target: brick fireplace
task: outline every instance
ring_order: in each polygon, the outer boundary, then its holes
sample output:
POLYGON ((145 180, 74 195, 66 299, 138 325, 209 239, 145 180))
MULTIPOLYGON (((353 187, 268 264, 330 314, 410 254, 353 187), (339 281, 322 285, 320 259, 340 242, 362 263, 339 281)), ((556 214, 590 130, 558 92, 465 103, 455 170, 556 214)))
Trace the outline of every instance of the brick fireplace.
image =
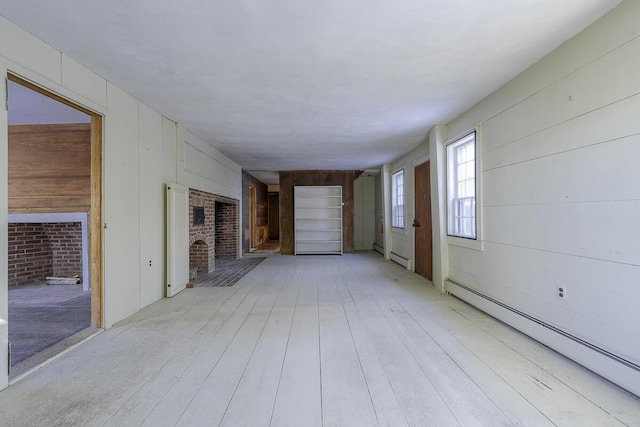
POLYGON ((215 271, 215 258, 238 258, 239 228, 238 222, 239 214, 239 201, 222 196, 197 190, 189 189, 189 220, 190 270, 197 269, 198 274, 204 274, 215 271), (202 209, 194 215, 194 208, 203 208, 204 219, 200 221, 196 217, 202 214, 202 209))
POLYGON ((86 219, 86 213, 60 213, 56 214, 10 214, 8 228, 8 286, 17 286, 44 282, 47 276, 66 277, 75 275, 79 277, 85 291, 89 291, 88 268, 88 243, 86 219))

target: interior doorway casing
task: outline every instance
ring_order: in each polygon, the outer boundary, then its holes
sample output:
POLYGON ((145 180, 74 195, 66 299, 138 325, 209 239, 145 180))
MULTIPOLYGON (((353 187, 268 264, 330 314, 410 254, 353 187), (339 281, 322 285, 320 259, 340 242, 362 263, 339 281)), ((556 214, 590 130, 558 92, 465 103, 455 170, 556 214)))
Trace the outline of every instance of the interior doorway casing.
MULTIPOLYGON (((3 132, 0 136, 0 206, 3 206, 0 210, 0 274, 3 279, 0 282, 0 371, 0 391, 8 386, 9 377, 8 370, 9 372, 8 307, 8 196, 8 118, 6 100, 7 102, 7 85, 0 85, 0 132, 3 132)), ((0 62, 0 75, 7 76, 7 71, 5 65, 0 62)))
MULTIPOLYGON (((103 255, 102 214, 102 141, 103 135, 102 116, 17 76, 7 73, 7 79, 11 81, 90 116, 90 199, 88 209, 84 208, 87 215, 89 242, 89 276, 91 292, 91 327, 100 328, 103 324, 103 290, 102 259, 103 255)), ((35 209, 21 209, 13 213, 56 213, 57 209, 53 208, 39 207, 35 209)), ((2 242, 6 245, 6 235, 2 242)), ((8 170, 8 162, 4 171, 8 170)), ((12 207, 7 204, 9 211, 12 207)), ((8 290, 3 290, 4 294, 8 290)))

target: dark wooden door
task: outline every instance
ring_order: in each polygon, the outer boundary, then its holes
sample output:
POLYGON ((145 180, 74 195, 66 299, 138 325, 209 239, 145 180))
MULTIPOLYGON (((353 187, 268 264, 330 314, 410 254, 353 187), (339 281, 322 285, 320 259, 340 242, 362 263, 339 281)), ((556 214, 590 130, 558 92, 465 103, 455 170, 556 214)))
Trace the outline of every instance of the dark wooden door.
POLYGON ((279 193, 268 193, 268 219, 269 239, 274 240, 279 240, 279 220, 280 216, 279 211, 279 193))
POLYGON ((429 161, 419 165, 415 169, 415 217, 413 225, 415 229, 415 262, 416 272, 430 280, 433 280, 433 260, 432 237, 431 195, 430 192, 430 166, 429 161))

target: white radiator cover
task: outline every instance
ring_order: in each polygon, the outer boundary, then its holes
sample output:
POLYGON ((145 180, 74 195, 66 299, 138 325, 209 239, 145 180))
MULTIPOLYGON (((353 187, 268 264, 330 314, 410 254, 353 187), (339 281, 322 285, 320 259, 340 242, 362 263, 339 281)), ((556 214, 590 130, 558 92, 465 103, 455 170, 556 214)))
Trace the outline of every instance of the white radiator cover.
POLYGON ((636 395, 640 397, 640 367, 579 338, 573 336, 540 320, 519 311, 450 278, 445 278, 445 291, 459 298, 553 349, 636 395))

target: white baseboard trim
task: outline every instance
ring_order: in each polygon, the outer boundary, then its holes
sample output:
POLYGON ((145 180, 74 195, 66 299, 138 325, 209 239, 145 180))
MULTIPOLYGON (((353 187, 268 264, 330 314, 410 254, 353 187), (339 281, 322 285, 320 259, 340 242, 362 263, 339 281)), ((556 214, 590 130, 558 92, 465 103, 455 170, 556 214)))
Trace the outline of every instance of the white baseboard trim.
POLYGON ((619 356, 600 348, 594 344, 572 335, 554 326, 520 311, 447 277, 445 281, 446 292, 452 294, 551 348, 636 395, 640 397, 640 366, 619 356))

